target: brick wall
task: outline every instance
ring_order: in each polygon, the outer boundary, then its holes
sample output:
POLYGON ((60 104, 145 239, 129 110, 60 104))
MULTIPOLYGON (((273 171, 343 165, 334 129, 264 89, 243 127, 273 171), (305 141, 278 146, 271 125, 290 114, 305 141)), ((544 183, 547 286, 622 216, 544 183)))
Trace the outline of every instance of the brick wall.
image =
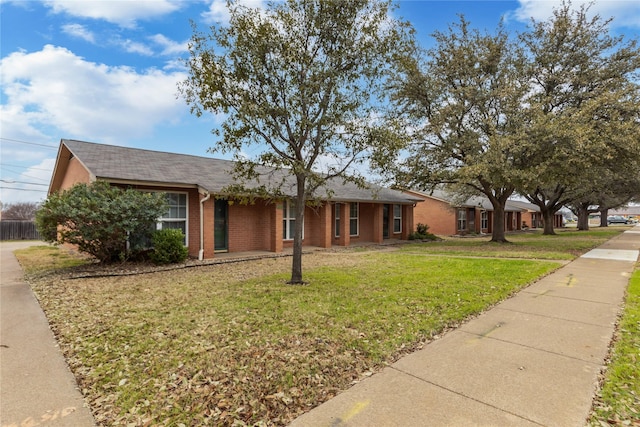
POLYGON ((331 246, 331 239, 333 226, 332 219, 332 209, 333 205, 326 203, 319 206, 309 207, 305 208, 305 234, 303 244, 320 247, 327 248, 331 246))
MULTIPOLYGON (((236 252, 262 250, 269 251, 271 248, 270 236, 274 210, 274 205, 263 201, 258 201, 254 204, 246 205, 235 203, 229 205, 228 220, 228 230, 229 252, 236 252)), ((214 227, 211 222, 210 227, 214 227)))
POLYGON ((451 207, 449 203, 426 197, 424 201, 417 204, 413 209, 413 222, 414 227, 421 223, 429 226, 429 232, 438 235, 453 235, 457 233, 456 213, 456 209, 451 207))
POLYGON ((69 162, 66 172, 62 180, 60 189, 63 190, 67 189, 78 183, 88 183, 91 181, 89 173, 85 168, 76 158, 72 158, 69 162))
POLYGON ((415 208, 411 205, 402 205, 402 233, 400 237, 401 239, 406 240, 408 239, 410 234, 415 231, 414 214, 414 210, 415 208))

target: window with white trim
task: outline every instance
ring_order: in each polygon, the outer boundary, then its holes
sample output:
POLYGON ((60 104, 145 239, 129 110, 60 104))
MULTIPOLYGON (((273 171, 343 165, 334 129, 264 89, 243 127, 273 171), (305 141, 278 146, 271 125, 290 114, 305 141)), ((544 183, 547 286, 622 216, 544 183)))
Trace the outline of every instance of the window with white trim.
POLYGON ((481 214, 481 229, 488 229, 488 212, 486 211, 482 211, 481 214))
POLYGON ((467 215, 466 209, 459 209, 458 211, 457 224, 457 230, 460 231, 466 230, 467 226, 467 218, 466 213, 467 215))
POLYGON ((394 204, 396 205, 393 205, 393 232, 396 233, 401 233, 402 229, 402 206, 398 204, 394 204))
POLYGON ((334 205, 335 215, 335 222, 334 229, 335 237, 339 237, 340 235, 340 222, 341 206, 338 202, 334 205))
POLYGON ((359 235, 359 203, 350 203, 350 235, 355 236, 359 235))
MULTIPOLYGON (((283 204, 283 240, 293 240, 295 231, 295 222, 296 224, 295 214, 296 206, 294 201, 287 200, 283 204)), ((304 224, 303 227, 303 234, 302 238, 304 238, 304 224)))
POLYGON ((165 229, 180 229, 184 235, 184 242, 185 246, 188 244, 187 239, 187 220, 188 216, 187 193, 166 193, 166 197, 168 208, 164 215, 160 218, 158 220, 156 227, 158 230, 165 229))

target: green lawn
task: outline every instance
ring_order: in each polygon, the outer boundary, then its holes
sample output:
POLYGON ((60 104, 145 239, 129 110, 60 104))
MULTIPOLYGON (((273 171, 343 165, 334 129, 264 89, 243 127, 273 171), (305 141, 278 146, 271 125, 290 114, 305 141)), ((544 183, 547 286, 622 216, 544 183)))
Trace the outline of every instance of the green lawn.
POLYGON ((640 270, 636 270, 631 280, 628 288, 624 313, 619 325, 615 344, 612 351, 612 358, 606 372, 602 388, 595 402, 594 411, 590 420, 590 425, 594 426, 611 425, 640 425, 640 270))
POLYGON ((131 276, 65 279, 65 262, 78 263, 71 255, 53 248, 33 248, 17 253, 76 377, 100 425, 232 425, 236 423, 284 425, 303 412, 337 394, 351 384, 416 349, 437 335, 487 308, 561 265, 550 258, 564 259, 597 246, 613 234, 592 232, 585 234, 565 232, 558 236, 509 236, 517 250, 494 250, 492 243, 460 239, 469 249, 464 251, 448 242, 412 244, 395 251, 348 250, 305 255, 303 263, 307 286, 287 286, 291 258, 279 258, 131 276), (493 250, 492 258, 477 256, 493 250))
POLYGON ((613 237, 629 227, 614 229, 583 231, 578 231, 574 229, 565 229, 557 230, 555 236, 544 236, 538 231, 533 231, 508 235, 509 244, 505 244, 489 242, 491 236, 473 237, 451 237, 439 242, 410 244, 403 247, 402 251, 411 252, 417 249, 420 253, 443 254, 461 253, 467 256, 498 257, 510 258, 539 259, 570 260, 593 248, 603 241, 613 237))

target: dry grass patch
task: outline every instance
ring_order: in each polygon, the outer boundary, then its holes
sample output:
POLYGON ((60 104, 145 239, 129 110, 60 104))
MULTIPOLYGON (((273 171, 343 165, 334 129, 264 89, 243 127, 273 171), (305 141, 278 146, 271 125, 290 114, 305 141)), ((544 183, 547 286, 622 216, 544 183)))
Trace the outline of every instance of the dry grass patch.
MULTIPOLYGON (((478 313, 558 266, 556 262, 438 257, 392 252, 313 253, 304 257, 305 277, 310 286, 286 286, 291 261, 290 257, 218 265, 140 275, 72 280, 59 275, 33 275, 31 282, 97 420, 100 425, 286 425, 291 420, 377 370, 472 315, 478 313)), ((28 271, 27 251, 17 254, 28 271)))

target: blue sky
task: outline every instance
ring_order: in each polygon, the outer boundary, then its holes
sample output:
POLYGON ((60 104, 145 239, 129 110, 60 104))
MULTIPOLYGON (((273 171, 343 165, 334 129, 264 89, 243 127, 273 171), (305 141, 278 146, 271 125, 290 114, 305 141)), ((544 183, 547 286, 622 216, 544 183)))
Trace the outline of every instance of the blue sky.
MULTIPOLYGON (((177 84, 187 76, 181 60, 187 56, 186 46, 191 34, 190 20, 195 21, 201 29, 227 18, 225 0, 0 0, 1 31, 0 46, 0 201, 4 204, 44 200, 50 180, 60 139, 64 138, 204 156, 208 156, 207 149, 216 143, 211 131, 223 118, 210 116, 198 118, 190 115, 188 106, 177 95, 177 84)), ((393 14, 412 22, 421 45, 429 46, 432 32, 458 20, 457 14, 463 14, 474 27, 493 31, 501 17, 505 17, 506 29, 513 32, 524 29, 531 16, 541 21, 550 15, 559 0, 481 1, 416 1, 398 1, 399 8, 393 14)), ((636 39, 640 33, 640 0, 597 0, 591 10, 603 17, 613 17, 612 32, 636 39)), ((244 0, 248 5, 261 6, 261 0, 244 0)), ((574 7, 584 1, 573 0, 574 7)))

